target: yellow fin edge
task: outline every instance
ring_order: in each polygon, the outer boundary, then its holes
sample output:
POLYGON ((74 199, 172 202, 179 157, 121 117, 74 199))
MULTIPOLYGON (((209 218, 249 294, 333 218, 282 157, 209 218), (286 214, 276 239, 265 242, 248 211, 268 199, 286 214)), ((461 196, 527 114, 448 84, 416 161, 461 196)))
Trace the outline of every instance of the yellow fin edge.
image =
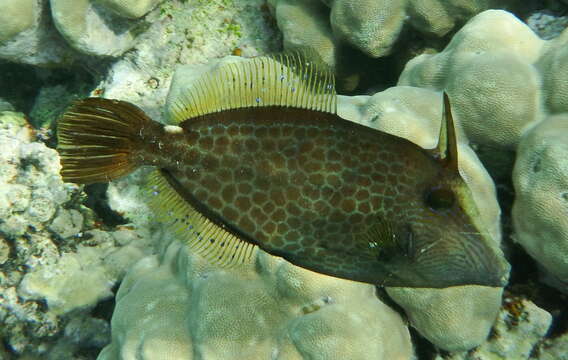
POLYGON ((202 214, 187 202, 172 186, 160 170, 154 170, 149 176, 148 180, 149 202, 151 208, 159 220, 169 225, 169 227, 179 239, 186 243, 191 251, 204 258, 211 263, 221 267, 227 268, 254 263, 258 246, 242 240, 236 235, 215 223, 202 214))
POLYGON ((190 118, 231 109, 272 106, 280 106, 307 109, 330 113, 336 113, 336 103, 335 80, 331 71, 324 69, 315 61, 309 61, 300 53, 288 53, 271 56, 261 56, 244 61, 226 64, 212 74, 208 72, 198 79, 193 87, 183 95, 173 104, 172 123, 180 123, 190 118))

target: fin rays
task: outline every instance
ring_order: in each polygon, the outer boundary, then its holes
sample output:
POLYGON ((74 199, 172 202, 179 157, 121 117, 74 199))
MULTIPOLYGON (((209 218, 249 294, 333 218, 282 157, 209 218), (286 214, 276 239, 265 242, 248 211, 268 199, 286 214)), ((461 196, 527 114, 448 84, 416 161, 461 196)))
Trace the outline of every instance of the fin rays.
POLYGON ((181 100, 174 104, 172 116, 173 123, 180 123, 190 118, 231 109, 265 106, 280 106, 307 109, 330 113, 336 113, 336 96, 333 76, 330 72, 318 69, 315 63, 306 60, 298 54, 281 54, 270 57, 263 56, 240 62, 227 64, 217 71, 214 75, 206 74, 196 81, 194 87, 183 96, 181 100))
POLYGON ((258 247, 241 239, 223 227, 213 222, 186 201, 169 182, 164 173, 159 170, 154 170, 149 177, 150 206, 161 221, 170 224, 173 231, 179 238, 187 244, 190 250, 203 257, 210 262, 226 268, 253 263, 258 247))
POLYGON ((138 145, 137 137, 139 129, 151 121, 139 108, 132 104, 122 101, 97 98, 87 98, 74 103, 58 122, 58 148, 61 158, 62 167, 61 174, 64 181, 85 184, 108 181, 127 174, 135 169, 136 165, 132 159, 132 155, 138 145))

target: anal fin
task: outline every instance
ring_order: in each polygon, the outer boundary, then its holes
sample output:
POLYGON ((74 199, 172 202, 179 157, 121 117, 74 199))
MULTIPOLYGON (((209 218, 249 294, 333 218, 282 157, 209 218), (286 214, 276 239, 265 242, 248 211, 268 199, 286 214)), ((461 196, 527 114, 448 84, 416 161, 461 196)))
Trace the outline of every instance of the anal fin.
POLYGON ((160 170, 155 170, 149 175, 148 188, 150 198, 150 206, 159 220, 170 225, 170 228, 180 240, 185 242, 191 251, 206 259, 213 264, 227 268, 242 265, 253 264, 258 246, 243 240, 224 227, 212 221, 196 209, 178 193, 165 174, 160 170))

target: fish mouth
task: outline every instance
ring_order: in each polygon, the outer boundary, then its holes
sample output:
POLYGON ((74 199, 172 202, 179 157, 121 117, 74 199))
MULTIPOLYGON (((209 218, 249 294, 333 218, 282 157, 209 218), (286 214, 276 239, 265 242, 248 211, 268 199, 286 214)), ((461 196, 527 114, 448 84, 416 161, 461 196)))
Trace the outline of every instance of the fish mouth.
POLYGON ((492 287, 503 287, 507 285, 509 277, 510 265, 499 248, 487 245, 482 238, 476 238, 465 240, 471 243, 460 246, 446 246, 447 243, 439 241, 437 246, 426 246, 415 249, 415 255, 389 264, 388 268, 390 276, 384 281, 383 285, 397 287, 443 288, 455 286, 476 285, 492 287))

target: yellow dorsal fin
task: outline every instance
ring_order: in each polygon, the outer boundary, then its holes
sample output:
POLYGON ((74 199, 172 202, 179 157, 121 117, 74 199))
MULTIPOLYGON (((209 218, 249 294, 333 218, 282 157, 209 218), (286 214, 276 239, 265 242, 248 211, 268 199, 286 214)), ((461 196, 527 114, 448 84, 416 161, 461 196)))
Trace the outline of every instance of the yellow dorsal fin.
POLYGON ((180 123, 188 119, 202 115, 233 109, 266 106, 281 106, 308 109, 331 113, 336 113, 336 104, 335 81, 331 72, 318 66, 315 61, 308 61, 302 55, 295 53, 256 57, 243 61, 226 64, 213 74, 208 73, 198 79, 193 87, 183 95, 173 106, 172 117, 172 123, 180 123))
POLYGON ((250 264, 254 262, 258 247, 241 239, 221 226, 216 224, 198 211, 179 194, 160 170, 155 170, 149 175, 148 188, 150 199, 150 206, 160 221, 170 225, 170 227, 178 237, 188 245, 191 251, 203 257, 211 263, 224 267, 231 267, 250 264))

